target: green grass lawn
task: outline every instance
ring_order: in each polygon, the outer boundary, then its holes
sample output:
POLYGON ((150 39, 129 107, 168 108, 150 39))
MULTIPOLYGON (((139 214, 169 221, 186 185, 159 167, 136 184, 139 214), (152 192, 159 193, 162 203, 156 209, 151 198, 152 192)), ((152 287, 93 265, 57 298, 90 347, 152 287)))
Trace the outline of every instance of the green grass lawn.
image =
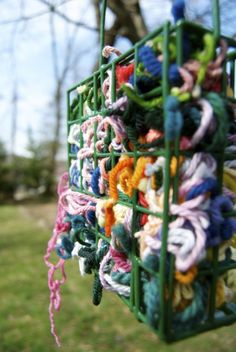
MULTIPOLYGON (((47 270, 43 262, 43 256, 50 233, 51 218, 55 208, 47 205, 38 206, 0 206, 0 213, 0 318, 0 352, 45 352, 58 350, 50 333, 48 314, 49 293, 47 286, 47 270)), ((167 345, 159 340, 146 326, 137 322, 124 304, 113 293, 105 293, 101 305, 95 308, 91 303, 91 277, 80 278, 76 261, 68 261, 66 269, 68 276, 68 280, 62 290, 62 307, 56 318, 57 329, 62 341, 61 351, 72 352, 102 352, 106 351, 119 352, 144 352, 148 351, 171 352, 236 351, 236 325, 219 329, 172 345, 167 345)))

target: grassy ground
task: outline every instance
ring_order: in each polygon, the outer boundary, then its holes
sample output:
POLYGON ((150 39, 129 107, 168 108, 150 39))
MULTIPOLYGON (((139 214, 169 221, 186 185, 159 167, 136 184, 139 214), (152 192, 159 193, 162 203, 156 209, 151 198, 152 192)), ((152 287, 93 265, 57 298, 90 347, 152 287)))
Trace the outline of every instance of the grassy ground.
MULTIPOLYGON (((49 296, 46 279, 47 272, 42 259, 50 232, 55 211, 55 207, 48 205, 32 206, 0 206, 0 213, 0 306, 0 352, 52 352, 57 350, 50 333, 47 309, 49 296)), ((236 325, 220 329, 171 345, 160 342, 157 337, 142 324, 138 323, 126 307, 114 294, 105 292, 102 303, 99 307, 94 307, 90 300, 91 277, 81 278, 78 273, 76 262, 70 261, 67 266, 68 280, 62 291, 63 297, 61 312, 57 315, 56 320, 58 331, 62 339, 62 346, 61 351, 72 352, 124 352, 155 352, 200 352, 204 351, 225 352, 235 352, 236 338, 235 330, 236 325)))

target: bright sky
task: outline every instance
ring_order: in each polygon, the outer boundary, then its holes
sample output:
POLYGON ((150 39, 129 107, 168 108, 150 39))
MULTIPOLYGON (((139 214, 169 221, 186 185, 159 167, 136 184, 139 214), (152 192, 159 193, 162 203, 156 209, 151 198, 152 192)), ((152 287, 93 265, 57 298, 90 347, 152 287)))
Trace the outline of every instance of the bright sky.
MULTIPOLYGON (((17 83, 18 90, 17 134, 14 143, 14 149, 17 154, 24 154, 27 143, 27 131, 30 126, 36 138, 44 138, 52 122, 53 116, 50 110, 50 104, 54 86, 49 26, 49 15, 45 14, 30 21, 4 25, 4 21, 16 19, 23 15, 27 17, 49 9, 38 0, 1 0, 0 5, 0 55, 1 59, 0 70, 0 140, 4 141, 10 149, 11 119, 13 112, 12 103, 14 88, 17 83)), ((77 55, 77 59, 68 81, 68 88, 90 74, 94 63, 98 56, 97 36, 95 32, 87 30, 81 27, 76 34, 76 48, 77 52, 73 51, 72 55, 77 55)), ((82 22, 96 28, 94 9, 89 0, 54 0, 54 5, 65 3, 57 8, 73 20, 82 22)), ((146 22, 150 31, 167 19, 171 19, 170 7, 172 3, 168 0, 142 0, 141 4, 146 22)), ((66 38, 73 33, 75 27, 66 23, 55 15, 55 21, 58 49, 58 55, 61 64, 64 55, 66 38)), ((197 4, 202 3, 202 9, 209 0, 185 0, 193 5, 189 9, 190 18, 194 14, 199 14, 200 8, 197 4)), ((235 19, 234 0, 221 0, 232 5, 227 18, 230 27, 236 28, 231 19, 235 19)), ((126 40, 119 40, 117 46, 124 52, 129 46, 126 40)), ((108 11, 107 18, 107 26, 112 25, 113 15, 108 11)), ((66 125, 66 113, 65 111, 63 124, 66 125)), ((66 144, 65 129, 64 129, 64 140, 66 144)))

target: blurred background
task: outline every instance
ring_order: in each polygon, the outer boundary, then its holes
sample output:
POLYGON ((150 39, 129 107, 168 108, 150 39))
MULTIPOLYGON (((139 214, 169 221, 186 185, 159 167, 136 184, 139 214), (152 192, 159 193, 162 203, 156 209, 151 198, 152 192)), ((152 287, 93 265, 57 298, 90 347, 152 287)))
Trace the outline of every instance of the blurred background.
MULTIPOLYGON (((56 183, 60 174, 67 169, 66 152, 66 90, 87 76, 97 67, 99 52, 99 0, 0 0, 0 186, 0 347, 0 351, 52 351, 56 350, 50 331, 47 310, 49 295, 47 287, 47 272, 42 259, 47 242, 50 237, 56 212, 56 183)), ((224 328, 169 346, 163 343, 143 325, 137 322, 118 298, 111 294, 105 294, 101 307, 93 307, 91 303, 91 278, 80 278, 76 262, 69 262, 67 270, 69 278, 62 291, 63 297, 62 312, 57 317, 58 330, 62 338, 62 351, 136 351, 235 351, 235 325, 228 328, 224 328)), ((172 0, 108 0, 106 23, 105 42, 118 48, 123 52, 150 31, 162 24, 167 19, 172 21, 171 10, 172 0)), ((186 15, 188 19, 202 23, 211 27, 211 0, 186 0, 186 15)), ((220 0, 222 33, 236 37, 236 13, 234 0, 220 0)))

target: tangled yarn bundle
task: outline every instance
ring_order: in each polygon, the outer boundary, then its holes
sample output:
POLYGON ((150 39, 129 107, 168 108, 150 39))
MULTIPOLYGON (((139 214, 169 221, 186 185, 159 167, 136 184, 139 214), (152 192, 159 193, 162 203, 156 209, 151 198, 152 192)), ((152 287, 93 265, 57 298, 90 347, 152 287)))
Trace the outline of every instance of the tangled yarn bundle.
MULTIPOLYGON (((114 78, 111 71, 107 69, 104 81, 94 92, 94 86, 89 83, 78 87, 77 94, 70 107, 71 122, 68 139, 71 160, 68 177, 64 175, 59 187, 58 215, 52 238, 49 243, 45 261, 49 268, 50 308, 51 330, 59 345, 59 340, 55 330, 53 311, 60 308, 60 285, 65 282, 64 263, 72 257, 77 258, 81 275, 93 274, 92 302, 97 305, 101 302, 103 288, 116 293, 128 301, 134 296, 135 282, 134 267, 139 265, 141 292, 142 298, 137 308, 153 328, 158 328, 161 317, 161 289, 166 302, 170 302, 172 311, 171 326, 174 330, 190 329, 204 323, 208 317, 212 284, 211 267, 217 262, 218 272, 216 282, 215 301, 216 315, 219 310, 223 316, 226 303, 235 309, 236 286, 235 282, 236 268, 228 271, 226 266, 236 263, 235 247, 236 220, 231 216, 236 198, 236 164, 232 157, 236 149, 235 109, 228 96, 222 93, 223 63, 227 54, 227 42, 222 39, 218 44, 209 32, 195 39, 195 46, 186 32, 183 36, 184 61, 181 66, 177 65, 176 54, 175 34, 171 34, 169 40, 169 57, 168 78, 170 86, 169 96, 164 97, 161 88, 163 77, 163 36, 159 35, 139 47, 138 62, 117 63, 114 78), (50 262, 50 253, 55 250, 60 260, 55 265, 50 262), (161 280, 160 267, 165 259, 165 275, 168 280, 161 280), (56 269, 61 269, 62 280, 53 279, 56 269)), ((183 16, 183 1, 176 1, 172 11, 177 21, 183 16)), ((105 47, 103 53, 107 58, 112 53, 121 54, 115 48, 105 47)))

